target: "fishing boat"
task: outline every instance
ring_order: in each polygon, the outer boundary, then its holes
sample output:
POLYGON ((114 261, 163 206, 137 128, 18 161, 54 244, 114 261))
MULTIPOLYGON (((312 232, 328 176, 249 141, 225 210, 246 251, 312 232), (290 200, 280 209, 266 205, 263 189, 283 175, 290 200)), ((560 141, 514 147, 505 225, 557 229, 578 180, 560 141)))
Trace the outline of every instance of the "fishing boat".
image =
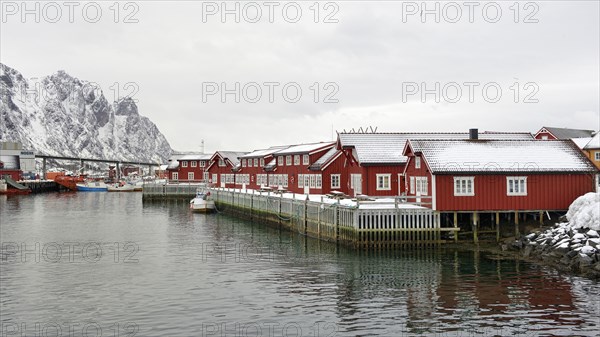
POLYGON ((116 183, 115 184, 111 184, 107 185, 107 188, 108 192, 134 192, 135 190, 135 186, 131 184, 126 183, 122 184, 116 183))
POLYGON ((95 192, 97 192, 108 191, 108 187, 104 182, 100 181, 88 181, 81 183, 77 183, 76 186, 78 191, 95 192))
POLYGON ((207 213, 215 211, 215 203, 211 196, 209 191, 202 189, 196 191, 196 197, 190 201, 190 209, 194 212, 207 213))

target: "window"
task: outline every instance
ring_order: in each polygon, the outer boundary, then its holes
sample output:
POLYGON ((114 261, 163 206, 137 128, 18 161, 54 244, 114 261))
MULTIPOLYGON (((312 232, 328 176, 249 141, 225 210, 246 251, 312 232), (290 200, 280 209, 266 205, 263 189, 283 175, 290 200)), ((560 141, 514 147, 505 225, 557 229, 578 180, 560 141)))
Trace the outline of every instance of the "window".
POLYGON ((310 188, 315 188, 316 184, 316 182, 315 175, 312 174, 308 176, 310 176, 310 185, 309 183, 310 188))
POLYGON ((260 166, 263 167, 264 167, 265 164, 264 159, 265 158, 260 158, 260 166))
POLYGON ((457 196, 474 196, 474 177, 454 177, 454 195, 457 196))
POLYGON ((391 190, 391 183, 390 185, 391 174, 378 174, 376 175, 377 185, 377 190, 391 190))
POLYGON ((294 165, 300 165, 300 155, 294 155, 294 165))
POLYGON ((277 165, 279 166, 283 166, 283 156, 278 156, 277 159, 277 165))
POLYGON ((286 166, 290 166, 292 163, 292 157, 291 155, 287 155, 286 158, 286 166))
POLYGON ((246 167, 246 162, 247 164, 246 160, 247 159, 242 159, 242 167, 246 167))
POLYGON ((307 165, 311 164, 309 162, 309 156, 310 155, 307 154, 303 155, 303 165, 307 165))
POLYGON ((416 193, 418 195, 428 195, 428 178, 426 177, 415 177, 416 193))
POLYGON ((197 161, 191 161, 191 167, 197 167, 197 161))
POLYGON ((339 189, 340 187, 340 174, 332 174, 331 177, 331 188, 334 189, 339 189))
POLYGON ((507 195, 510 196, 526 196, 527 194, 527 177, 507 177, 507 195))
POLYGON ((306 187, 310 187, 310 176, 312 175, 307 175, 309 174, 305 175, 304 176, 304 186, 306 187))
POLYGON ((254 167, 258 167, 258 158, 254 158, 253 162, 254 160, 254 167))
POLYGON ((595 152, 594 159, 596 161, 600 161, 600 152, 595 152))
POLYGON ((194 172, 188 172, 188 180, 194 180, 194 172))
POLYGON ((218 181, 218 175, 216 174, 212 174, 212 183, 217 183, 218 181))
POLYGON ((188 167, 188 165, 187 161, 182 161, 181 164, 182 167, 188 167))
POLYGON ((420 169, 421 167, 421 158, 419 156, 415 156, 415 167, 416 169, 420 169))
POLYGON ((316 187, 317 189, 321 189, 322 187, 322 177, 319 173, 317 176, 316 174, 316 187))
POLYGON ((205 167, 206 161, 200 161, 200 167, 205 167))
POLYGON ((548 140, 548 136, 546 135, 542 135, 541 139, 544 140, 548 140))
POLYGON ((410 182, 410 191, 409 193, 414 195, 415 193, 415 178, 416 177, 412 176, 409 178, 410 182))
POLYGON ((304 178, 302 174, 299 174, 298 177, 298 188, 304 188, 304 178))
POLYGON ((180 179, 178 177, 178 172, 173 172, 172 175, 172 180, 176 180, 180 179))
POLYGON ((219 167, 225 167, 226 165, 224 160, 223 159, 219 159, 218 164, 219 167))
POLYGON ((209 180, 210 178, 209 179, 209 174, 208 172, 204 172, 203 175, 203 179, 205 182, 209 180))

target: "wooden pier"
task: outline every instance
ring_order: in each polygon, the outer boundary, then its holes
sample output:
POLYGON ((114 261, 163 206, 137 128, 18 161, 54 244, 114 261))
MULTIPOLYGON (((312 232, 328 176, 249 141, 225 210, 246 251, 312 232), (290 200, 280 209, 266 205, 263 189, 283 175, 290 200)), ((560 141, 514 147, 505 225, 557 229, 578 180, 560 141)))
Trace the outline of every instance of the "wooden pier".
POLYGON ((326 241, 335 242, 361 249, 387 249, 408 246, 424 246, 435 245, 445 242, 441 237, 442 232, 447 230, 454 231, 454 229, 441 229, 439 215, 431 209, 404 202, 399 197, 390 202, 376 200, 355 202, 351 206, 339 200, 321 197, 321 200, 311 200, 310 196, 285 194, 217 188, 212 188, 211 192, 219 211, 278 225, 289 230, 326 241))

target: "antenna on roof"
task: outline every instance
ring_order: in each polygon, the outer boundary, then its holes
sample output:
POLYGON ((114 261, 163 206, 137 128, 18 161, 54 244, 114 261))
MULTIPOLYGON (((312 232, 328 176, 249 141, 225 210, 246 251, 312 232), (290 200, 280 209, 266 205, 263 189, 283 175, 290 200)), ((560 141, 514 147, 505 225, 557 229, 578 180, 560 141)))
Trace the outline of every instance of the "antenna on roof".
POLYGON ((204 139, 202 139, 201 142, 201 153, 204 154, 204 139))

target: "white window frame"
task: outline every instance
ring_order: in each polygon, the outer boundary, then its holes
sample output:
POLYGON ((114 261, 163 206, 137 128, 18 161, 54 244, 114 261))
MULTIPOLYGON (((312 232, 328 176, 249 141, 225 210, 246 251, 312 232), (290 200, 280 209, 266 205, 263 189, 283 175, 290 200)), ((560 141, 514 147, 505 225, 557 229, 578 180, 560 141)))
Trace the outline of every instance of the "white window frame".
POLYGON ((188 180, 193 181, 194 179, 194 172, 188 172, 188 180))
POLYGON ((425 176, 417 176, 419 177, 415 177, 415 183, 416 187, 415 191, 417 195, 418 194, 422 196, 424 196, 428 195, 428 178, 425 176))
POLYGON ((179 172, 172 172, 172 180, 179 180, 178 173, 179 172))
POLYGON ((287 155, 285 158, 286 167, 287 166, 291 166, 292 164, 292 157, 291 155, 287 155))
POLYGON ((188 167, 188 165, 187 161, 182 161, 181 164, 182 167, 188 167))
POLYGON ((293 159, 295 167, 296 166, 300 165, 300 155, 294 155, 294 159, 293 159))
POLYGON ((507 176, 506 179, 507 196, 527 196, 527 176, 507 176))
POLYGON ((598 151, 594 153, 594 160, 596 161, 600 161, 600 151, 598 151))
POLYGON ((195 161, 191 161, 191 167, 197 167, 197 161, 193 160, 195 161))
POLYGON ((218 166, 221 167, 225 167, 226 165, 225 160, 223 159, 219 159, 218 162, 218 166))
POLYGON ((341 184, 341 174, 331 174, 331 182, 330 180, 331 189, 339 189, 341 184))
POLYGON ((541 140, 548 140, 548 135, 542 135, 541 138, 541 140))
POLYGON ((415 193, 415 178, 414 176, 410 176, 409 179, 409 194, 414 195, 415 193))
POLYGON ((316 180, 315 188, 317 189, 321 189, 322 187, 322 175, 317 173, 315 181, 316 180))
POLYGON ((277 165, 279 166, 283 166, 284 161, 284 157, 282 156, 278 156, 277 159, 277 165))
POLYGON ((420 169, 421 167, 421 158, 418 156, 413 157, 415 158, 415 167, 416 169, 420 169))
POLYGON ((210 176, 209 172, 204 172, 203 175, 203 179, 206 183, 210 178, 210 176))
POLYGON ((304 154, 302 159, 303 165, 309 165, 310 163, 310 158, 308 154, 304 154))
POLYGON ((298 179, 297 177, 298 183, 298 188, 304 188, 304 178, 303 174, 298 174, 298 179))
POLYGON ((376 174, 376 190, 381 191, 387 191, 391 190, 391 174, 385 173, 387 174, 376 174), (382 179, 383 185, 382 183, 380 187, 380 179, 382 179), (386 181, 387 179, 387 183, 386 185, 386 181))
POLYGON ((253 167, 258 167, 258 158, 254 158, 253 161, 253 167))
POLYGON ((205 167, 206 166, 206 162, 203 160, 201 161, 200 162, 200 167, 205 167))
POLYGON ((242 167, 246 167, 247 163, 247 160, 246 159, 242 159, 242 167))
POLYGON ((215 185, 218 181, 218 174, 214 173, 212 175, 212 183, 215 183, 215 185))
POLYGON ((458 177, 453 177, 453 186, 454 196, 473 196, 475 195, 474 188, 475 190, 474 181, 474 177, 460 176, 456 176, 458 177), (459 181, 460 186, 460 190, 457 190, 457 181, 459 181), (470 186, 471 190, 469 192, 469 188, 470 186), (463 184, 464 181, 464 185, 463 184), (464 190, 463 189, 464 186, 464 190))
POLYGON ((264 167, 265 163, 264 160, 264 158, 260 158, 260 167, 264 167))

